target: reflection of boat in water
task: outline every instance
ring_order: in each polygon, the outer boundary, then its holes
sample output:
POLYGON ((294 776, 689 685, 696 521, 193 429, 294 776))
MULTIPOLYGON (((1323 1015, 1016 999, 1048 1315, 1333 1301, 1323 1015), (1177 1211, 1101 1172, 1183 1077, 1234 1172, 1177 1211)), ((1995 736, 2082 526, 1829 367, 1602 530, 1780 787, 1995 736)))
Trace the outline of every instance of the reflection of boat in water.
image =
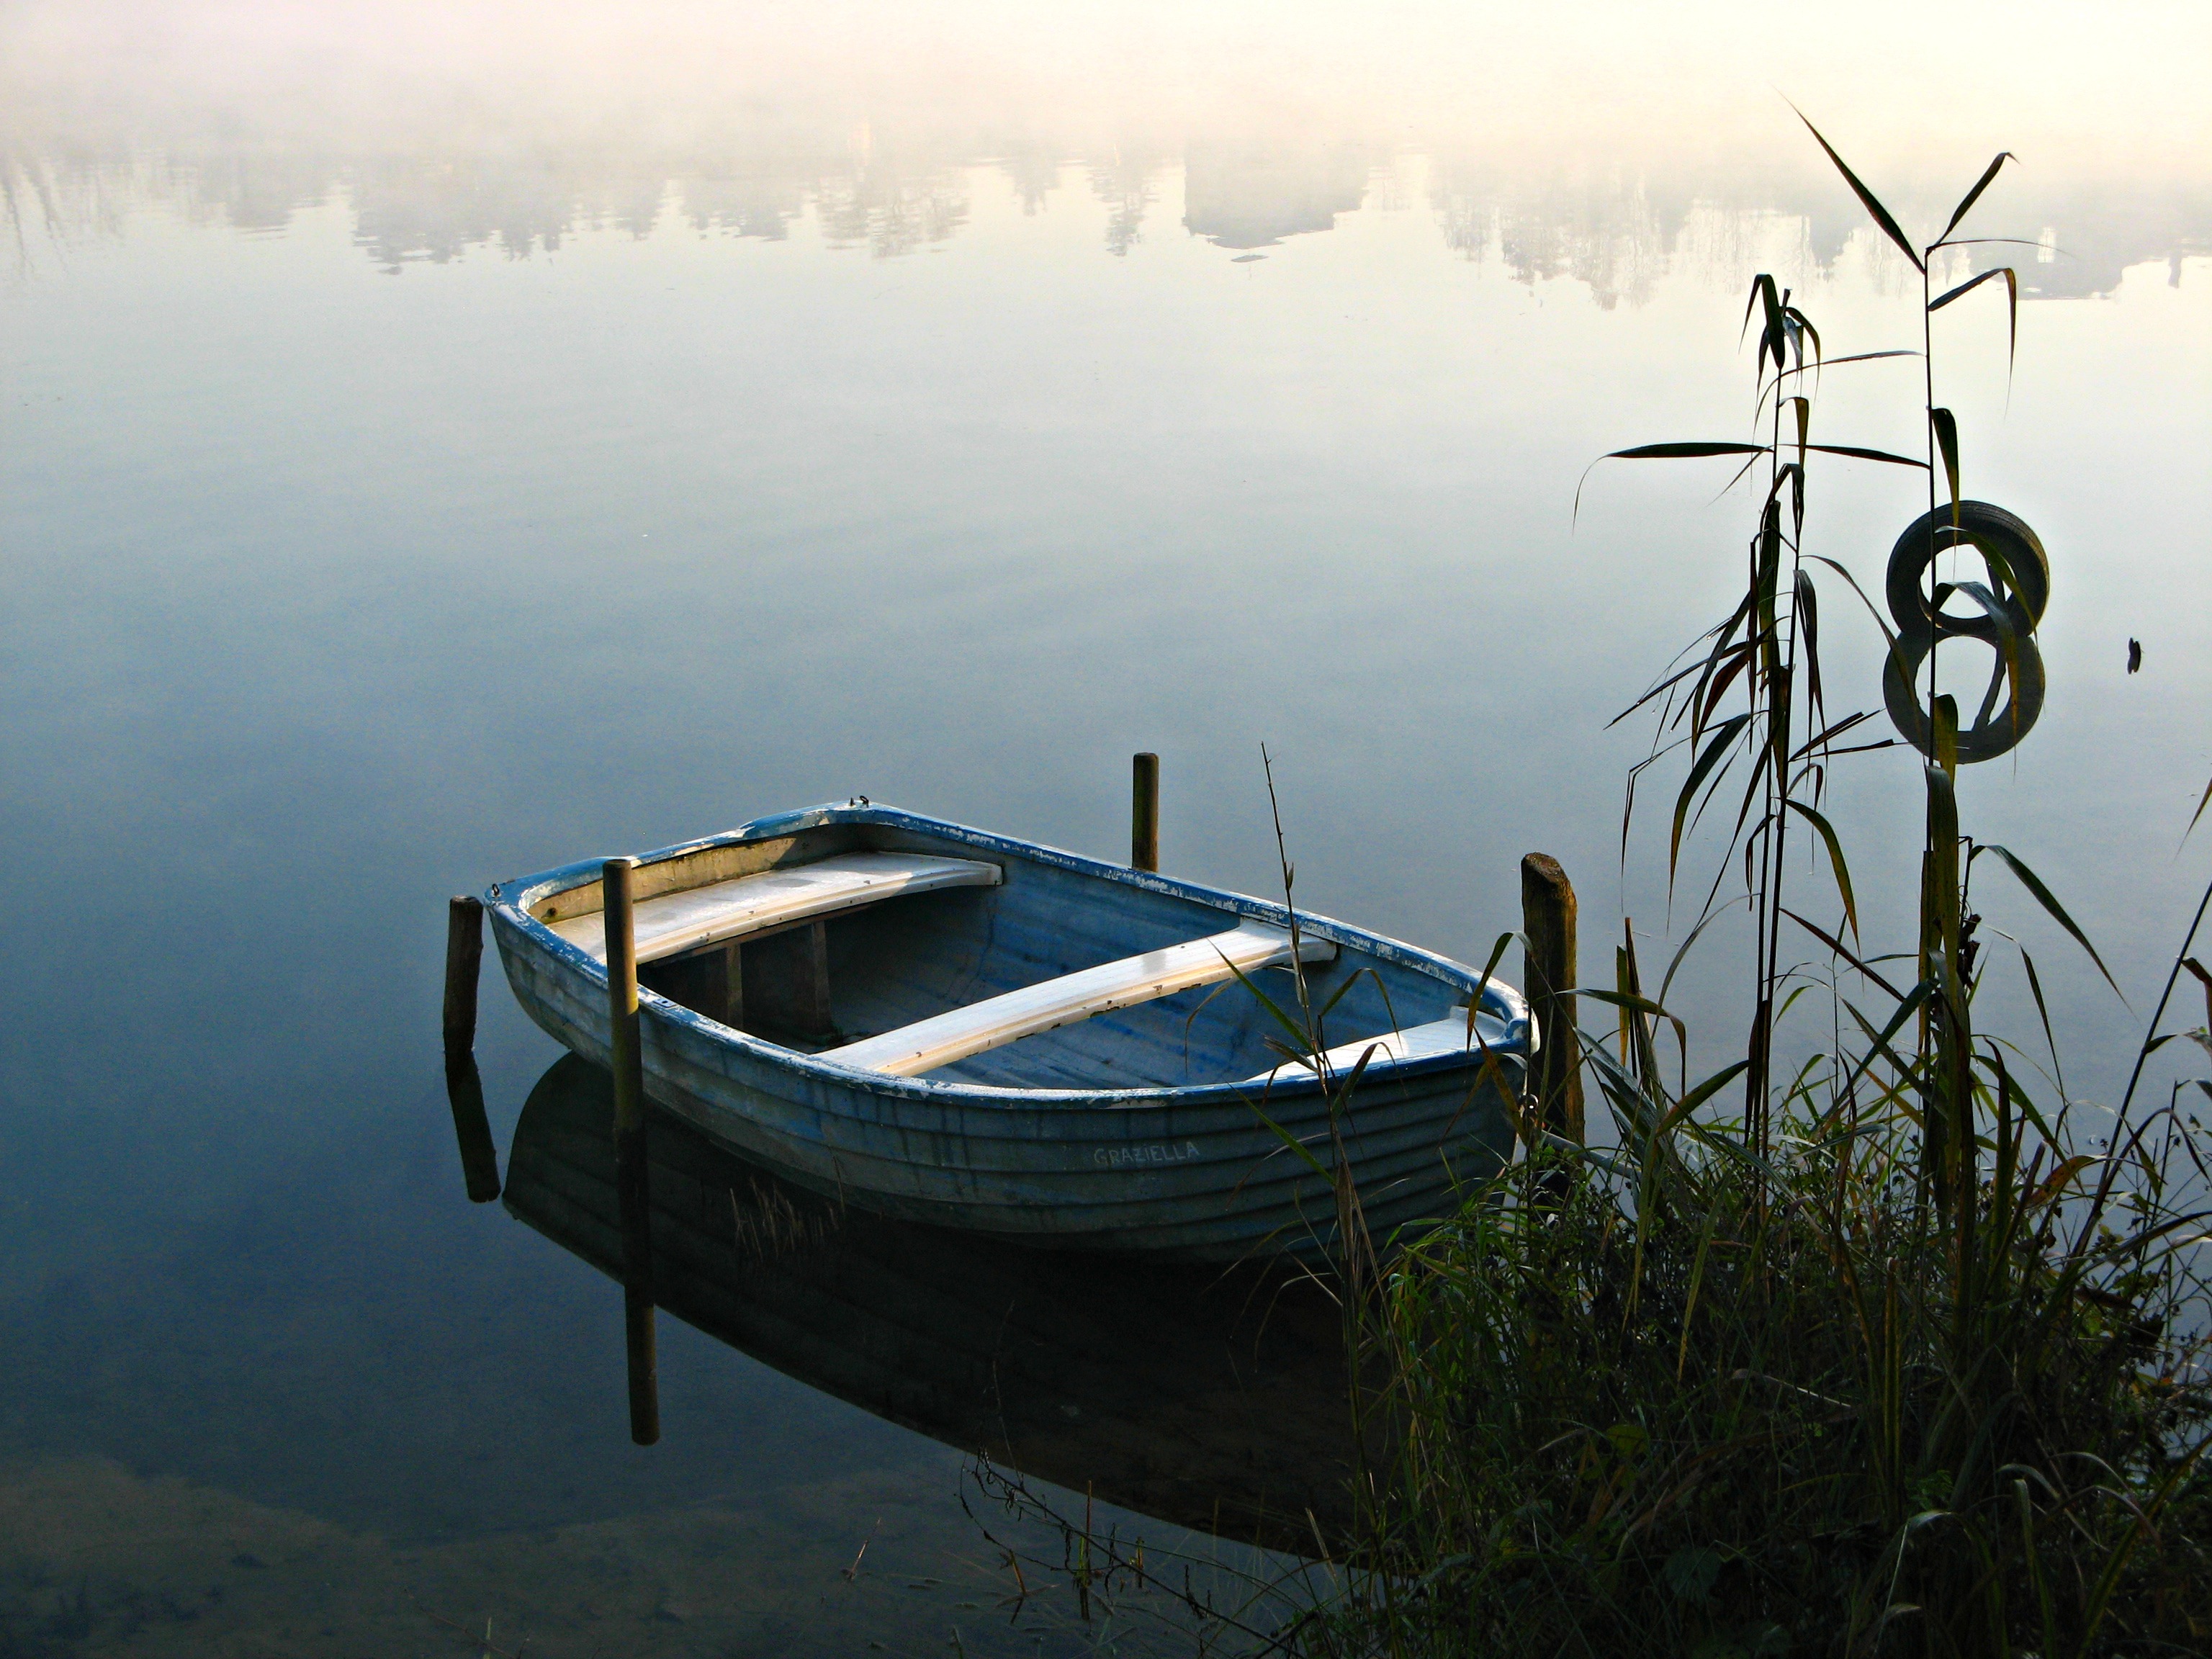
MULTIPOLYGON (((1045 1252, 873 1216, 796 1188, 723 1152, 682 1124, 655 1117, 649 1138, 654 1301, 690 1324, 802 1382, 957 1448, 1133 1510, 1237 1539, 1310 1553, 1316 1526, 1333 1538, 1344 1530, 1350 1469, 1349 1413, 1335 1306, 1287 1268, 1216 1268, 1045 1252)), ((573 1055, 558 1061, 537 1084, 515 1128, 505 1197, 512 1214, 618 1279, 623 1249, 615 1185, 611 1079, 573 1055)))
MULTIPOLYGON (((1518 994, 1460 964, 1370 933, 1273 904, 858 801, 787 814, 644 857, 632 876, 644 1086, 653 1099, 724 1145, 812 1189, 888 1215, 1068 1247, 1232 1260, 1261 1249, 1313 1249, 1335 1222, 1330 1182, 1280 1139, 1341 1147, 1377 1234, 1448 1210, 1457 1183, 1487 1174, 1510 1149, 1512 1112, 1532 1035, 1518 994), (1340 1112, 1316 1070, 1270 1046, 1276 1025, 1239 976, 1294 1003, 1285 969, 1296 959, 1329 1021, 1322 1073, 1337 1079, 1366 1060, 1340 1112)), ((593 860, 500 884, 486 897, 509 981, 526 1012, 572 1051, 604 1063, 611 1052, 602 864, 593 860)))

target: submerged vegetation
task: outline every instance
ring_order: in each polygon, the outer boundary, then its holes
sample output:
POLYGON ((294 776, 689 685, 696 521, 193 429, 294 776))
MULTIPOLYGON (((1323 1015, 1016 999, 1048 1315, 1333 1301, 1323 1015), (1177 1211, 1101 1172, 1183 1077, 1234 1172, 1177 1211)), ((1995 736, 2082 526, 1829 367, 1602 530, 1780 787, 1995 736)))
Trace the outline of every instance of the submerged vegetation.
MULTIPOLYGON (((2049 586, 2039 544, 2016 519, 1962 496, 1958 424, 1933 398, 1934 314, 2012 273, 2001 265, 1937 294, 1931 270, 2008 158, 1994 160, 1933 241, 1918 246, 1823 138, 1819 142, 1873 218, 1923 279, 1918 342, 1827 358, 1814 325, 1771 276, 1753 283, 1746 326, 1758 345, 1757 440, 1646 445, 1620 459, 1736 457, 1764 490, 1737 603, 1637 705, 1659 734, 1629 793, 1665 765, 1682 769, 1668 827, 1670 883, 1702 817, 1729 825, 1684 954, 1724 910, 1749 921, 1753 1018, 1739 1056, 1702 1079, 1688 1075, 1686 1032, 1666 1005, 1682 953, 1650 984, 1626 927, 1609 982, 1578 993, 1612 1022, 1581 1042, 1611 1130, 1584 1141, 1564 1098, 1526 1100, 1519 1158, 1437 1230, 1392 1255, 1358 1247, 1357 1194, 1340 1183, 1340 1273, 1364 1458, 1357 1532, 1234 1613, 1184 1597, 1201 1631, 1238 1645, 1309 1655, 2073 1656, 2204 1652, 2212 1644, 2212 1382, 2204 1370, 2212 1299, 2195 1254, 2206 1243, 2204 1138, 2178 1085, 2161 1103, 2139 1100, 2147 1057, 2177 1034, 2166 1022, 2185 971, 2212 992, 2190 924, 2124 1095, 2110 1112, 2067 1095, 2047 1016, 2030 1043, 1977 1027, 1977 1000, 1990 972, 2018 973, 2041 1012, 2038 967, 1980 914, 1999 900, 2038 905, 2106 973, 2088 939, 2027 864, 1960 823, 1957 771, 2025 738, 2043 696, 2034 635, 2049 586), (1823 807, 1833 767, 1852 752, 1917 748, 1925 805, 1916 935, 1887 953, 1863 942, 1850 860, 1823 807), (1865 460, 1923 472, 1929 504, 1893 556, 1889 624, 1843 567, 1805 550, 1808 467, 1865 460), (1922 356, 1925 455, 1811 441, 1817 380, 1849 364, 1922 356), (1903 738, 1870 739, 1872 712, 1831 716, 1820 656, 1821 582, 1873 612, 1889 649, 1885 702, 1903 738), (1987 651, 1989 677, 1965 730, 1945 684, 1967 645, 1987 651), (1939 580, 1944 565, 1972 553, 1981 574, 1939 580), (1791 835, 1809 838, 1785 891, 1791 835)), ((1141 1551, 1083 1556, 1085 1572, 1146 1583, 1141 1551)), ((1326 1049, 1323 1016, 1302 998, 1289 1023, 1308 1053, 1326 1049)))

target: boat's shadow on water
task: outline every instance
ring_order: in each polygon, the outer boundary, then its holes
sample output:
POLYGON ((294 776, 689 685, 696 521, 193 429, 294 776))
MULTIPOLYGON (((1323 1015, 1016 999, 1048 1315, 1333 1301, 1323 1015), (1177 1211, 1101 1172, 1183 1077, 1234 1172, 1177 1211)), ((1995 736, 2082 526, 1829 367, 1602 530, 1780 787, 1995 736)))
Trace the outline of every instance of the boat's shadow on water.
MULTIPOLYGON (((1340 1536, 1348 1519, 1352 1439, 1336 1305, 1297 1269, 1255 1266, 1225 1268, 1038 1251, 874 1215, 813 1194, 731 1155, 680 1122, 656 1113, 649 1127, 653 1299, 670 1314, 790 1376, 996 1465, 1162 1520, 1267 1547, 1311 1553, 1316 1534, 1340 1536)), ((603 1069, 569 1055, 538 1079, 516 1126, 504 1196, 511 1214, 617 1279, 623 1255, 615 1183, 611 1079, 603 1069)))

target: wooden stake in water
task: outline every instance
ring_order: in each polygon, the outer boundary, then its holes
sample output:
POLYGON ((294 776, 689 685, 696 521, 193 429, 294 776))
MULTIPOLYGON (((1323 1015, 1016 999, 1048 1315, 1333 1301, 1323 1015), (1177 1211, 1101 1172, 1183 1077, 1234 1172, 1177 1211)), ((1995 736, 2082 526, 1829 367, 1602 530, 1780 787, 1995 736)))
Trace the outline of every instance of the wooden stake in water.
POLYGON ((632 1438, 641 1446, 659 1440, 656 1353, 641 1041, 637 982, 632 885, 636 860, 626 857, 606 860, 602 867, 603 912, 609 990, 611 1066, 614 1083, 616 1188, 623 1240, 626 1349, 632 1438))
POLYGON ((1536 1019, 1540 1046, 1532 1062, 1528 1080, 1531 1106, 1540 1127, 1580 1145, 1584 1139, 1584 1108, 1572 988, 1577 980, 1577 900, 1571 885, 1559 861, 1544 854, 1529 854, 1522 860, 1521 872, 1526 951, 1524 980, 1528 1003, 1536 1019))
POLYGON ((1156 872, 1159 866, 1159 764, 1158 754, 1140 751, 1133 757, 1132 839, 1132 865, 1137 869, 1156 872))
POLYGON ((472 1047, 477 1019, 477 989, 482 951, 482 902, 475 897, 457 896, 450 899, 442 1025, 444 1042, 449 1053, 457 1048, 465 1053, 472 1047))

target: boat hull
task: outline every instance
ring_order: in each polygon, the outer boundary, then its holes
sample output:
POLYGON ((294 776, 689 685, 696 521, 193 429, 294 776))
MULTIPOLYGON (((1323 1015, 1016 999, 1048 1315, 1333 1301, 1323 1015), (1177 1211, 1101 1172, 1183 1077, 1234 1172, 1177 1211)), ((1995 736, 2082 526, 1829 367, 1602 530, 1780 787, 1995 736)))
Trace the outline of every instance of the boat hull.
MULTIPOLYGON (((1461 1187, 1489 1176, 1511 1151, 1511 1109, 1526 1065, 1528 1021, 1516 997, 1447 960, 1317 917, 1300 924, 1363 957, 1433 981, 1439 998, 1482 991, 1493 1037, 1483 1054, 1382 1068, 1362 1082, 1332 1128, 1330 1097, 1314 1079, 1115 1089, 1024 1088, 863 1073, 729 1027, 648 990, 641 992, 643 1061, 648 1097, 717 1142, 817 1192, 885 1215, 1056 1247, 1224 1260, 1273 1252, 1324 1254, 1334 1242, 1338 1204, 1327 1173, 1342 1148, 1370 1233, 1379 1236, 1450 1212, 1461 1187)), ((509 983, 528 1016, 570 1051, 604 1066, 610 1057, 605 969, 531 916, 530 906, 597 869, 583 864, 491 890, 489 907, 509 983)), ((873 806, 788 814, 652 858, 794 836, 834 825, 949 842, 1020 864, 1024 878, 1128 887, 1216 914, 1282 919, 1279 907, 873 806)))

